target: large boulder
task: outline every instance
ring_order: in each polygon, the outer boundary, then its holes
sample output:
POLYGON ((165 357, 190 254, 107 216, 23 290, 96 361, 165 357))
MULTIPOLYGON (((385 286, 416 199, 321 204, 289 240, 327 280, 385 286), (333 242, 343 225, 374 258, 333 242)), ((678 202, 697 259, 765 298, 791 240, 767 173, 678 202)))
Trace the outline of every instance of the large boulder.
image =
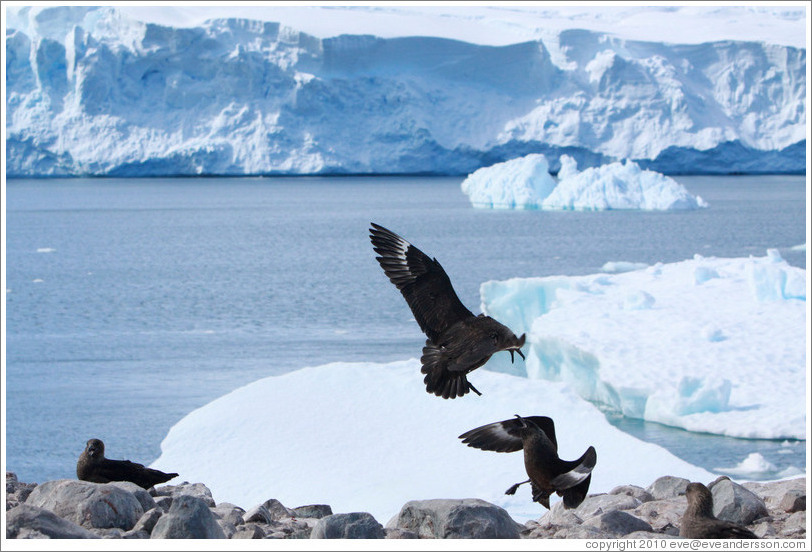
POLYGON ((36 487, 27 498, 26 504, 46 509, 67 520, 89 529, 94 528, 100 529, 117 528, 127 531, 132 528, 144 513, 142 505, 133 494, 113 484, 101 484, 75 480, 56 480, 46 482, 36 487))
POLYGON ((386 535, 383 527, 371 514, 364 512, 349 513, 329 515, 321 518, 317 521, 310 534, 310 539, 383 539, 386 535))
POLYGON ((683 495, 690 481, 688 479, 671 476, 662 476, 654 481, 646 490, 654 499, 659 500, 668 499, 683 495))
POLYGON ((226 536, 206 503, 203 499, 189 495, 180 495, 173 498, 172 504, 168 511, 159 518, 152 531, 151 539, 163 538, 174 539, 212 539, 217 538, 224 539, 226 536))
POLYGON ((174 498, 181 496, 193 496, 202 500, 210 507, 215 507, 215 502, 209 489, 202 483, 195 483, 183 482, 177 485, 166 485, 153 488, 151 491, 152 496, 159 497, 168 496, 174 498))
POLYGON ((294 508, 292 510, 294 517, 305 518, 314 518, 319 519, 333 514, 332 508, 328 505, 320 504, 315 504, 311 505, 307 505, 294 508))
POLYGON ((88 530, 45 509, 27 504, 21 504, 7 511, 6 530, 6 539, 30 539, 34 538, 53 539, 95 539, 99 537, 88 530))
POLYGON ((521 526, 514 521, 504 509, 480 499, 433 499, 407 502, 398 514, 388 523, 386 527, 405 529, 416 533, 423 538, 437 538, 441 539, 454 538, 494 539, 519 538, 521 526))
POLYGON ((647 522, 624 511, 618 510, 613 510, 595 516, 584 521, 582 525, 594 527, 604 532, 619 536, 625 535, 633 532, 640 531, 649 532, 653 531, 652 526, 647 522))
POLYGON ((147 490, 136 484, 128 481, 114 481, 109 483, 133 494, 142 506, 144 513, 156 507, 156 504, 153 498, 147 490))
POLYGON ((743 525, 748 525, 757 519, 768 515, 768 511, 764 501, 755 494, 744 487, 725 478, 716 481, 711 488, 713 499, 713 513, 717 518, 743 525))

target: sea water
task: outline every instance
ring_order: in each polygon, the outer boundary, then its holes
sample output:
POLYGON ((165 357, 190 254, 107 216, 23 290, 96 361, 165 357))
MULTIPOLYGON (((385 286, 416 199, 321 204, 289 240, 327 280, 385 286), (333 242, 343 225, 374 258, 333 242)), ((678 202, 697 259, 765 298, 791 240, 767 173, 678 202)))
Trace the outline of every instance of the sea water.
MULTIPOLYGON (((111 458, 128 458, 148 464, 160 454, 160 443, 171 426, 191 411, 228 392, 261 378, 332 361, 390 361, 419 357, 424 339, 402 298, 379 269, 367 235, 369 222, 377 222, 399 233, 442 263, 463 302, 473 311, 480 312, 479 286, 483 281, 516 277, 591 274, 610 261, 674 262, 700 255, 724 257, 764 256, 767 248, 777 248, 788 263, 805 268, 806 252, 792 247, 806 243, 805 179, 801 176, 737 176, 733 177, 677 177, 678 181, 710 203, 708 209, 668 212, 552 212, 473 209, 460 189, 460 177, 355 177, 12 180, 7 183, 6 304, 6 467, 28 483, 75 476, 75 461, 89 438, 102 438, 111 458)), ((754 441, 696 434, 608 414, 613 423, 636 436, 659 443, 686 460, 709 470, 739 464, 750 452, 758 452, 780 469, 805 466, 805 442, 754 441)))

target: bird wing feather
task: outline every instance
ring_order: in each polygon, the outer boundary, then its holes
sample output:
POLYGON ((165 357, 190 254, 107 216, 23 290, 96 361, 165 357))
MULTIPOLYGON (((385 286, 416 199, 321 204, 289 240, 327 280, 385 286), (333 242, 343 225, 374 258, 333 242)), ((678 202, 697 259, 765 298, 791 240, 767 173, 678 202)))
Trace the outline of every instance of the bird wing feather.
POLYGON ((514 452, 523 449, 523 443, 520 431, 521 425, 516 418, 484 425, 466 432, 458 437, 468 446, 484 450, 499 452, 514 452))
POLYGON ((446 273, 438 261, 429 257, 402 237, 379 225, 371 222, 370 235, 374 251, 379 254, 376 258, 389 279, 401 292, 421 329, 432 341, 436 341, 443 332, 458 322, 474 315, 460 301, 446 273))

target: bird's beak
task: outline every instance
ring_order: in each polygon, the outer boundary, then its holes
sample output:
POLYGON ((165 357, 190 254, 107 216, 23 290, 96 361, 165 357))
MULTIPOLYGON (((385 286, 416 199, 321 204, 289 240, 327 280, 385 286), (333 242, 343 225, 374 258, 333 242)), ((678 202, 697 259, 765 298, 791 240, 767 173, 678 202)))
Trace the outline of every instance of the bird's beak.
POLYGON ((526 427, 526 424, 524 420, 520 415, 516 414, 515 415, 521 424, 521 427, 526 427))

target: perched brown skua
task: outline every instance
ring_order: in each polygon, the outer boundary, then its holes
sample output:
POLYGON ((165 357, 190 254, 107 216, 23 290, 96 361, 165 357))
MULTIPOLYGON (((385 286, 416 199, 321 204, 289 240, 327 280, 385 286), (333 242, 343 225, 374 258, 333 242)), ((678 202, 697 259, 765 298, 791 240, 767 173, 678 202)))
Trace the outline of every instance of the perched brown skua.
POLYGON ((177 477, 178 473, 166 473, 126 460, 112 460, 104 457, 104 444, 101 440, 93 438, 89 440, 77 463, 77 476, 80 480, 99 483, 107 483, 113 481, 130 481, 146 489, 158 484, 163 483, 177 477))
POLYGON ((711 491, 702 483, 692 482, 687 487, 685 493, 688 503, 682 519, 679 533, 681 537, 696 539, 754 539, 758 538, 753 532, 738 524, 716 518, 713 514, 713 499, 711 491))

